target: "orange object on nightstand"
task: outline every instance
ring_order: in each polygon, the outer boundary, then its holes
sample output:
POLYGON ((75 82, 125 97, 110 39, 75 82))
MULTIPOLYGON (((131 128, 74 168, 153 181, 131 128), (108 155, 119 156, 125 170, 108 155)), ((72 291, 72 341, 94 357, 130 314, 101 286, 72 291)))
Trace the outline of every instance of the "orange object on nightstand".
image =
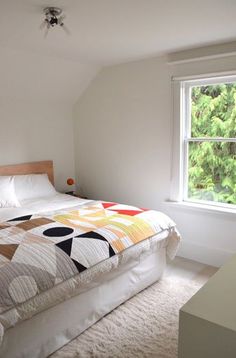
POLYGON ((70 185, 74 185, 75 183, 74 179, 72 178, 68 178, 67 180, 67 184, 70 185))

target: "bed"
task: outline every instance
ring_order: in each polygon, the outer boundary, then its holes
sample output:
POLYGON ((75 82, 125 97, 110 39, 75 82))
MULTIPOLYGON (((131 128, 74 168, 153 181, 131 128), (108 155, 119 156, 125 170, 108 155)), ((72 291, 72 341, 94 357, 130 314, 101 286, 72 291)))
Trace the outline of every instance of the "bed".
POLYGON ((12 166, 0 166, 0 177, 15 178, 14 185, 26 193, 26 198, 21 198, 18 206, 16 201, 15 206, 0 207, 0 356, 5 358, 12 357, 46 357, 67 343, 116 307, 160 278, 164 270, 167 256, 172 260, 178 249, 180 238, 174 222, 164 214, 159 212, 111 202, 88 200, 58 193, 51 185, 48 195, 40 188, 36 191, 31 188, 34 195, 27 198, 31 183, 27 184, 24 180, 34 173, 33 180, 37 177, 48 180, 53 184, 53 161, 46 161, 12 166))

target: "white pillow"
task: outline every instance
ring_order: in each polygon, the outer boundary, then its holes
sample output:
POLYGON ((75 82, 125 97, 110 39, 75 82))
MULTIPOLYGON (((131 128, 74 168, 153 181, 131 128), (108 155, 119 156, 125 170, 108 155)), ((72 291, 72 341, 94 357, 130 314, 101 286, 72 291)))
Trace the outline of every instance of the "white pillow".
POLYGON ((20 201, 24 200, 50 196, 56 193, 55 189, 49 180, 47 174, 31 174, 29 175, 18 175, 14 176, 15 182, 15 191, 17 199, 20 201))
POLYGON ((9 207, 20 207, 20 204, 16 197, 14 183, 14 178, 11 176, 0 176, 0 208, 9 207))

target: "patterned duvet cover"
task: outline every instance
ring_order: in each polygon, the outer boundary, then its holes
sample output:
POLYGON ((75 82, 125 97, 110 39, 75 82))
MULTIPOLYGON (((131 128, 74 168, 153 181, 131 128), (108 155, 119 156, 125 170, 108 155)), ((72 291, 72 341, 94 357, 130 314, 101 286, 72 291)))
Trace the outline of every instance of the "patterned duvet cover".
MULTIPOLYGON (((0 336, 3 337, 4 330, 42 310, 76 294, 81 283, 82 273, 86 271, 95 272, 93 268, 100 267, 100 274, 109 271, 118 264, 123 252, 130 248, 143 242, 145 247, 145 241, 163 232, 171 239, 170 244, 174 249, 171 255, 175 254, 180 239, 174 222, 165 215, 159 212, 113 203, 94 201, 86 205, 79 206, 51 212, 14 217, 7 221, 0 223, 0 336), (60 288, 60 295, 55 294, 60 288)), ((93 275, 88 274, 85 280, 92 280, 93 275)))

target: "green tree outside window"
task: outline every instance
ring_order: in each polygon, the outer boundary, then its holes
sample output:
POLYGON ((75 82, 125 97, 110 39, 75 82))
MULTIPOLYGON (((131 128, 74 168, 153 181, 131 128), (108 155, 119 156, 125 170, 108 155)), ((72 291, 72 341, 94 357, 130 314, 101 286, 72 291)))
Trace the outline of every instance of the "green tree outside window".
POLYGON ((189 141, 188 170, 188 197, 194 199, 211 201, 232 204, 236 204, 236 142, 228 140, 226 141, 220 141, 221 138, 236 138, 236 83, 222 84, 192 87, 191 94, 191 138, 209 138, 209 141, 189 141), (219 141, 210 140, 217 137, 219 141))

